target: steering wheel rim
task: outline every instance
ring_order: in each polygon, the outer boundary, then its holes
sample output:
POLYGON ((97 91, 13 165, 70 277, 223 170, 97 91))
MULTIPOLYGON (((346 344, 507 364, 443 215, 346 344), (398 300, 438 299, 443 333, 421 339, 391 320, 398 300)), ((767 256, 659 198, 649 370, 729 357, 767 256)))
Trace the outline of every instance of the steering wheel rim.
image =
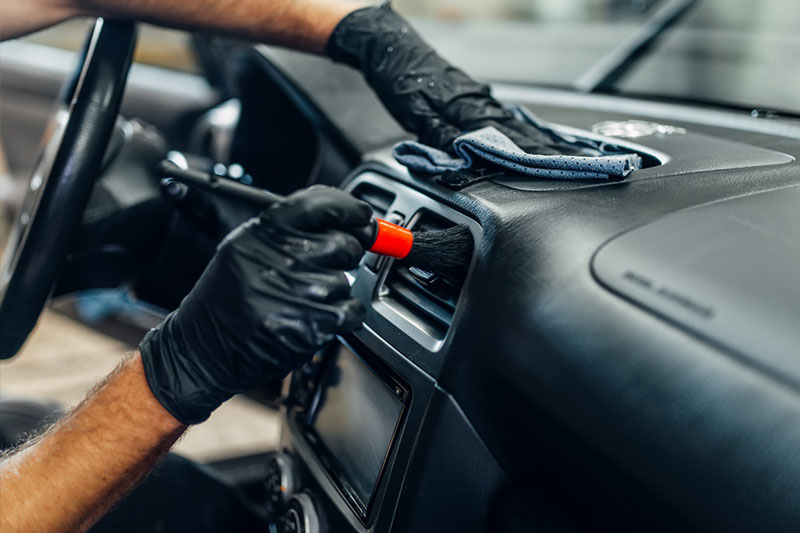
POLYGON ((0 266, 0 359, 6 359, 16 354, 34 327, 56 283, 80 224, 103 159, 119 110, 136 42, 136 26, 134 22, 97 19, 88 36, 82 59, 75 76, 66 82, 64 95, 73 94, 67 105, 62 104, 47 127, 22 208, 13 226, 0 266))

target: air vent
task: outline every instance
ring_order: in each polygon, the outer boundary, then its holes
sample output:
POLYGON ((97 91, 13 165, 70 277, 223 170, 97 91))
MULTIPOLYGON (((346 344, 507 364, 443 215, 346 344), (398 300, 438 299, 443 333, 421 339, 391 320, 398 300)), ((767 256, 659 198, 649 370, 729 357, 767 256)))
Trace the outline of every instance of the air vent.
MULTIPOLYGON (((396 260, 391 266, 378 296, 382 301, 396 310, 435 340, 442 340, 446 335, 453 317, 464 280, 454 280, 438 276, 434 274, 408 266, 396 260)), ((415 231, 442 229, 453 226, 456 224, 428 211, 422 211, 413 227, 415 231)))
POLYGON ((391 205, 395 198, 394 194, 390 192, 369 184, 361 184, 353 191, 352 195, 370 204, 376 216, 381 217, 385 217, 391 205))

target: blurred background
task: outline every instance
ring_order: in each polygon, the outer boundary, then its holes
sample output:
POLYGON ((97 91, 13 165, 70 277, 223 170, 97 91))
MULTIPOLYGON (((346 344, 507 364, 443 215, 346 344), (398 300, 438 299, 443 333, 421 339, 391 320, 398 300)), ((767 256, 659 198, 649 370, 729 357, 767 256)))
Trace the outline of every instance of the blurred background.
MULTIPOLYGON (((684 5, 691 6, 675 25, 666 30, 641 60, 633 64, 609 91, 620 94, 701 103, 745 109, 767 109, 800 116, 800 69, 796 63, 800 53, 800 13, 794 0, 559 0, 394 0, 394 8, 412 19, 415 25, 443 56, 478 78, 493 82, 574 89, 583 75, 666 9, 684 5)), ((199 73, 203 70, 193 48, 203 37, 141 24, 136 59, 139 64, 180 72, 199 73)), ((23 41, 61 50, 76 50, 83 42, 90 20, 71 20, 27 37, 23 41)), ((31 163, 32 147, 14 145, 15 133, 8 130, 7 110, 2 106, 3 84, 0 79, 0 141, 5 145, 7 162, 13 176, 27 176, 31 163)), ((0 198, 7 198, 15 192, 7 181, 0 181, 0 198)), ((0 45, 0 62, 15 53, 6 45, 0 45)))
MULTIPOLYGON (((549 88, 575 88, 580 77, 663 10, 677 4, 671 0, 395 0, 395 9, 412 18, 417 28, 446 57, 476 77, 491 81, 549 88)), ((697 0, 683 18, 660 38, 643 59, 630 67, 608 92, 639 97, 693 102, 733 109, 800 116, 800 70, 796 61, 800 54, 800 11, 795 0, 697 0)), ((54 400, 66 407, 75 403, 93 383, 106 374, 160 316, 158 310, 141 307, 123 291, 99 291, 57 301, 43 316, 35 332, 18 358, 0 364, 0 394, 54 400)), ((180 451, 197 459, 208 460, 277 446, 278 420, 275 412, 242 396, 227 404, 206 423, 196 428, 179 444, 180 451)), ((36 148, 20 142, 23 137, 12 124, 26 123, 43 129, 48 116, 36 105, 3 106, 8 90, 0 77, 0 250, 6 244, 8 223, 26 187, 36 148)), ((195 50, 199 38, 187 33, 142 25, 135 60, 156 77, 165 72, 203 73, 195 50)), ((81 46, 91 21, 72 20, 24 38, 29 51, 74 51, 81 46)), ((18 56, 20 48, 12 42, 0 45, 0 62, 36 60, 18 56)), ((66 70, 74 69, 75 54, 61 52, 66 70)), ((25 102, 25 95, 15 95, 16 102, 25 102)))

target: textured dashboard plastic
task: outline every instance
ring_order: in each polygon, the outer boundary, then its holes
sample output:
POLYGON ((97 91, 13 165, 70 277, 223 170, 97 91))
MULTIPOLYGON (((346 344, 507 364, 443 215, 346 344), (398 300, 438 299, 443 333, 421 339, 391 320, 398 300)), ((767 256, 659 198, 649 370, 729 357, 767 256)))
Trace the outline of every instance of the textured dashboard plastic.
POLYGON ((410 472, 400 501, 392 531, 396 533, 414 533, 424 531, 453 532, 482 531, 495 531, 490 522, 490 511, 496 496, 508 482, 508 478, 492 456, 453 399, 437 387, 431 398, 425 420, 420 430, 418 449, 410 466, 410 472))
MULTIPOLYGON (((477 220, 482 230, 481 244, 445 342, 438 352, 430 352, 381 314, 369 314, 370 325, 405 357, 425 368, 452 397, 513 483, 536 489, 502 509, 523 518, 543 493, 570 517, 583 518, 586 529, 651 531, 657 529, 791 531, 800 523, 800 388, 781 371, 741 357, 737 349, 698 335, 623 299, 600 284, 590 268, 595 253, 605 244, 630 231, 672 215, 682 217, 696 207, 800 183, 799 147, 796 139, 775 132, 733 129, 729 122, 705 120, 700 106, 682 106, 683 115, 661 117, 651 101, 637 101, 641 115, 625 109, 626 98, 586 96, 586 106, 572 107, 569 93, 563 92, 564 101, 537 102, 537 92, 519 88, 514 97, 547 120, 589 130, 597 122, 645 117, 687 129, 685 137, 653 135, 636 141, 671 158, 667 164, 642 171, 638 178, 608 185, 539 184, 501 175, 454 193, 414 177, 392 160, 389 135, 377 136, 386 113, 364 109, 357 123, 352 121, 354 108, 336 109, 325 89, 338 74, 297 56, 288 67, 304 89, 348 136, 360 136, 365 114, 372 137, 357 144, 362 148, 382 146, 367 156, 375 170, 477 220), (593 107, 595 100, 617 106, 593 107)), ((716 115, 742 118, 741 113, 720 110, 716 115)), ((374 293, 359 294, 368 301, 374 293)))
POLYGON ((598 279, 612 290, 691 331, 734 352, 745 355, 752 362, 800 385, 800 254, 800 185, 722 201, 669 216, 627 233, 604 246, 593 260, 593 270, 598 279))

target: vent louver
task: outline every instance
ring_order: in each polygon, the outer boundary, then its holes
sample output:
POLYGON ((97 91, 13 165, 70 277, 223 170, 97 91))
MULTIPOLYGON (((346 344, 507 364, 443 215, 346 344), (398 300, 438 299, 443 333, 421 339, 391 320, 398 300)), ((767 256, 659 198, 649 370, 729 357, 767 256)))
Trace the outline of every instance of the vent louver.
MULTIPOLYGON (((444 339, 451 324, 461 290, 463 281, 444 278, 406 265, 398 261, 394 261, 391 266, 379 295, 382 300, 402 314, 430 336, 438 341, 444 339)), ((413 226, 414 231, 421 231, 441 229, 451 227, 455 224, 433 213, 423 211, 421 215, 413 226)))
POLYGON ((391 205, 395 198, 394 194, 369 184, 361 184, 352 192, 353 196, 362 200, 369 204, 377 217, 385 217, 391 205))

